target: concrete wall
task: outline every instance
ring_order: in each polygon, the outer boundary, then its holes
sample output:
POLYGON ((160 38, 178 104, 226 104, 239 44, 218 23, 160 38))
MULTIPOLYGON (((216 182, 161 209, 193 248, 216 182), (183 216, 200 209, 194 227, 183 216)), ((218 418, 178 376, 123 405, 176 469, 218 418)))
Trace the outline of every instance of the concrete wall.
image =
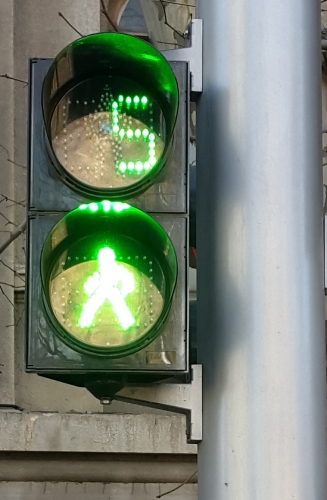
MULTIPOLYGON (((0 394, 2 403, 10 403, 14 401, 14 326, 9 326, 14 324, 14 312, 11 302, 15 299, 12 287, 13 281, 13 273, 0 261, 0 277, 2 293, 0 295, 1 327, 0 331, 2 348, 0 355, 0 394), (9 283, 8 287, 2 283, 9 283)), ((13 155, 14 141, 14 92, 15 82, 0 77, 0 113, 2 124, 0 128, 0 194, 14 198, 14 166, 7 162, 8 157, 13 155)), ((14 41, 13 18, 13 1, 4 0, 1 5, 0 28, 0 41, 1 53, 0 74, 13 74, 14 66, 14 56, 13 51, 14 41)), ((0 244, 8 237, 8 232, 14 229, 13 225, 8 223, 8 219, 13 221, 14 215, 14 207, 9 207, 10 203, 1 202, 0 231, 0 244)), ((11 267, 14 261, 13 247, 9 247, 1 257, 11 267)))
MULTIPOLYGON (((0 498, 7 500, 86 500, 90 499, 95 500, 154 500, 159 495, 174 488, 176 484, 120 484, 86 483, 78 484, 61 482, 59 483, 31 483, 0 483, 0 498)), ((172 500, 197 500, 197 490, 196 485, 183 485, 185 486, 166 497, 172 500)))
MULTIPOLYGON (((25 256, 25 240, 22 236, 0 256, 0 334, 1 338, 0 361, 0 490, 0 498, 6 500, 70 499, 107 498, 123 500, 152 498, 171 487, 168 483, 183 482, 196 468, 196 447, 185 444, 185 417, 164 415, 158 410, 147 411, 158 415, 146 415, 146 408, 116 402, 110 408, 111 413, 104 413, 98 401, 85 390, 68 386, 33 375, 25 375, 23 362, 24 308, 23 288, 25 256), (19 405, 23 412, 6 409, 2 405, 19 405)), ((2 0, 0 22, 0 73, 25 81, 28 77, 28 59, 32 57, 53 57, 63 47, 79 36, 59 15, 59 11, 83 34, 100 31, 100 1, 78 0, 59 0, 52 2, 41 0, 2 0)), ((27 102, 28 88, 25 83, 4 78, 0 79, 0 244, 4 241, 15 226, 9 222, 20 223, 25 219, 27 144, 27 102), (19 203, 3 200, 2 194, 19 203)), ((173 498, 179 500, 196 498, 196 488, 191 484, 183 487, 173 498)))
MULTIPOLYGON (((186 422, 184 416, 165 416, 162 412, 115 401, 105 414, 98 401, 85 390, 24 373, 24 298, 25 238, 22 236, 0 256, 0 332, 1 340, 0 361, 0 498, 5 500, 67 499, 109 498, 123 500, 152 498, 186 480, 196 469, 196 446, 186 444, 186 422), (1 405, 18 405, 23 411, 10 410, 1 405)), ((0 74, 7 74, 24 82, 0 77, 0 214, 0 245, 15 227, 10 221, 19 224, 25 219, 27 144, 27 99, 28 59, 32 57, 54 57, 60 49, 79 36, 58 14, 59 10, 83 34, 100 31, 100 0, 59 0, 52 2, 37 0, 2 0, 0 22, 0 74), (19 203, 3 200, 2 194, 19 203)), ((180 500, 196 499, 196 486, 190 483, 177 491, 173 498, 180 500)))
MULTIPOLYGON (((89 2, 85 0, 46 2, 39 0, 2 0, 1 5, 0 28, 1 51, 0 74, 6 74, 21 80, 28 80, 28 59, 32 57, 53 57, 62 47, 79 37, 58 14, 59 10, 83 34, 91 33, 99 30, 100 14, 98 2, 89 2)), ((22 344, 23 317, 22 304, 16 304, 15 311, 11 304, 14 300, 14 290, 11 286, 14 282, 18 287, 23 284, 24 275, 19 276, 25 265, 24 235, 7 249, 1 257, 4 264, 0 263, 0 281, 10 284, 1 286, 6 296, 2 293, 0 299, 1 320, 0 327, 2 349, 0 355, 1 370, 0 381, 0 404, 16 404, 30 408, 35 403, 34 409, 38 409, 38 395, 42 402, 47 394, 51 394, 53 405, 52 409, 64 409, 62 402, 67 401, 67 409, 75 407, 71 400, 77 400, 76 410, 91 410, 100 411, 100 406, 92 397, 77 390, 73 394, 70 387, 66 396, 64 389, 53 390, 53 384, 38 384, 37 377, 32 377, 21 380, 22 368, 22 344), (16 276, 6 265, 16 270, 16 276), (54 401, 56 393, 59 397, 54 401)), ((27 144, 27 86, 21 82, 0 78, 0 110, 2 122, 0 129, 0 192, 21 204, 3 201, 0 206, 2 212, 9 219, 17 224, 25 219, 26 182, 27 144)), ((7 224, 7 219, 0 217, 0 242, 8 237, 8 231, 15 227, 7 224)))

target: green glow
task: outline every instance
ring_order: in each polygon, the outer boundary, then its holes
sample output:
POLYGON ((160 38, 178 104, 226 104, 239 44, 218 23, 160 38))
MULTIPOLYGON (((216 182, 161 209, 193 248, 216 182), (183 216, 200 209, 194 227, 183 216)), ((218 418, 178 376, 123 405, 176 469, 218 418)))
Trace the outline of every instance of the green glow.
POLYGON ((124 332, 134 325, 135 321, 125 301, 125 297, 134 291, 135 285, 133 275, 125 268, 117 264, 115 252, 110 247, 103 247, 98 254, 98 271, 88 278, 84 285, 84 289, 89 298, 84 305, 82 311, 78 324, 83 328, 87 328, 91 326, 98 311, 107 300, 111 306, 114 313, 124 332))
POLYGON ((117 102, 113 102, 112 104, 112 108, 114 109, 118 108, 118 103, 117 102))
POLYGON ((145 162, 144 164, 144 168, 146 171, 150 170, 151 166, 149 162, 145 162))
POLYGON ((149 130, 148 129, 144 129, 142 132, 143 137, 146 138, 149 134, 149 130))
POLYGON ((127 209, 131 209, 132 207, 126 203, 120 202, 111 202, 113 207, 113 210, 118 213, 122 211, 127 209))
POLYGON ((118 133, 119 131, 119 127, 116 123, 113 127, 113 131, 114 133, 118 133))
POLYGON ((129 129, 126 134, 129 139, 133 137, 133 130, 129 129))
POLYGON ((104 211, 106 212, 110 211, 111 203, 110 201, 106 200, 102 201, 101 203, 104 211))
POLYGON ((133 171, 134 169, 134 162, 130 161, 130 163, 129 161, 127 167, 129 171, 133 171))
POLYGON ((149 160, 150 165, 153 166, 155 165, 156 161, 157 161, 155 157, 150 157, 149 160))
POLYGON ((125 162, 120 162, 119 167, 120 172, 125 173, 127 168, 127 166, 125 162))
POLYGON ((149 143, 149 147, 150 149, 154 149, 155 147, 155 142, 154 141, 150 141, 149 143))
POLYGON ((119 134, 120 138, 123 139, 125 134, 125 130, 124 129, 120 129, 119 134))
POLYGON ((135 165, 135 168, 138 173, 140 173, 143 169, 143 163, 139 161, 137 161, 135 165))
POLYGON ((143 96, 141 99, 141 103, 144 105, 148 103, 148 100, 146 96, 143 96))
POLYGON ((88 208, 91 212, 96 212, 97 210, 102 208, 105 212, 112 210, 116 212, 120 212, 123 210, 131 209, 132 207, 126 203, 118 202, 113 202, 108 200, 104 200, 101 202, 97 203, 93 202, 89 204, 83 204, 79 206, 79 210, 84 210, 88 208))
POLYGON ((137 96, 135 96, 133 100, 134 104, 137 104, 135 105, 139 104, 140 100, 141 99, 137 96))
POLYGON ((136 129, 134 133, 135 137, 138 138, 141 136, 141 132, 140 129, 136 129))
POLYGON ((92 212, 96 212, 97 211, 99 207, 97 203, 93 203, 89 204, 89 207, 92 212))
POLYGON ((152 132, 149 136, 149 140, 152 141, 156 140, 155 139, 155 136, 152 132))
POLYGON ((124 99, 123 95, 119 95, 118 100, 121 104, 124 100, 124 99))
POLYGON ((126 102, 128 105, 131 104, 132 100, 131 97, 127 96, 129 97, 126 97, 126 102))

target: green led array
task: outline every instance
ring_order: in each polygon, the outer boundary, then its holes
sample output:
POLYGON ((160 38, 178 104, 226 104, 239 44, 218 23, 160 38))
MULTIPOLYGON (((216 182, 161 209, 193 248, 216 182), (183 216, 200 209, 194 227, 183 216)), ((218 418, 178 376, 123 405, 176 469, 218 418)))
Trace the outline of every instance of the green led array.
POLYGON ((92 212, 99 212, 97 211, 102 210, 105 212, 113 211, 117 213, 131 208, 131 206, 126 203, 120 202, 113 202, 108 200, 104 200, 98 203, 94 202, 93 202, 89 204, 83 204, 79 206, 79 210, 88 210, 92 212))
POLYGON ((127 139, 129 141, 133 140, 137 141, 143 137, 143 140, 148 142, 148 157, 144 162, 139 159, 135 161, 121 161, 117 163, 117 169, 120 174, 139 175, 147 172, 153 168, 157 161, 155 151, 155 134, 150 132, 148 128, 134 130, 130 128, 126 129, 119 126, 119 117, 118 108, 125 104, 128 108, 133 104, 136 109, 141 104, 144 109, 148 103, 148 99, 145 95, 141 97, 137 95, 133 96, 127 96, 119 95, 117 101, 112 101, 112 120, 113 124, 112 129, 113 133, 118 135, 121 140, 127 139))
POLYGON ((116 108, 118 107, 118 103, 121 105, 125 102, 129 107, 133 102, 135 107, 137 107, 141 102, 142 107, 145 107, 148 103, 148 98, 145 96, 139 97, 141 96, 135 95, 134 97, 128 96, 124 97, 123 95, 119 95, 118 98, 118 102, 117 104, 116 100, 111 107, 116 108))

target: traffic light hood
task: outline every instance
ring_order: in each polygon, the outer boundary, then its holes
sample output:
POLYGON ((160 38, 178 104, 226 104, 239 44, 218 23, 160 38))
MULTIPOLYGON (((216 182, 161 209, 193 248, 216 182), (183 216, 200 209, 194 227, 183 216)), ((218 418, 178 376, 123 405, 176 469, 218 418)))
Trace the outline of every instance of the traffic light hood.
POLYGON ((178 88, 176 79, 168 63, 161 53, 148 43, 132 36, 118 33, 97 33, 80 38, 63 49, 55 58, 44 80, 42 96, 43 111, 45 120, 48 126, 55 107, 65 92, 79 81, 85 80, 99 75, 111 78, 119 77, 127 79, 148 88, 150 92, 164 110, 168 131, 172 133, 176 118, 178 107, 178 88))
POLYGON ((42 107, 50 157, 64 179, 76 182, 76 189, 84 191, 85 195, 107 196, 118 199, 126 199, 147 189, 166 162, 171 148, 179 101, 178 85, 174 74, 169 64, 159 51, 146 42, 132 36, 118 33, 99 33, 83 37, 70 44, 55 57, 44 79, 42 93, 42 107))

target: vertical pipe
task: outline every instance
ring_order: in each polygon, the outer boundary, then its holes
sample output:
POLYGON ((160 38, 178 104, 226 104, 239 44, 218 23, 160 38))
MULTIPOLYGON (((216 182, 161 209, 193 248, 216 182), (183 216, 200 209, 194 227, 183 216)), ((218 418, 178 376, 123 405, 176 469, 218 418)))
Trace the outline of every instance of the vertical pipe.
POLYGON ((198 17, 204 20, 204 86, 197 110, 197 170, 198 332, 200 360, 203 364, 204 386, 204 439, 199 448, 199 500, 326 500, 325 389, 325 354, 324 331, 321 135, 320 16, 320 2, 316 0, 199 0, 198 17))

